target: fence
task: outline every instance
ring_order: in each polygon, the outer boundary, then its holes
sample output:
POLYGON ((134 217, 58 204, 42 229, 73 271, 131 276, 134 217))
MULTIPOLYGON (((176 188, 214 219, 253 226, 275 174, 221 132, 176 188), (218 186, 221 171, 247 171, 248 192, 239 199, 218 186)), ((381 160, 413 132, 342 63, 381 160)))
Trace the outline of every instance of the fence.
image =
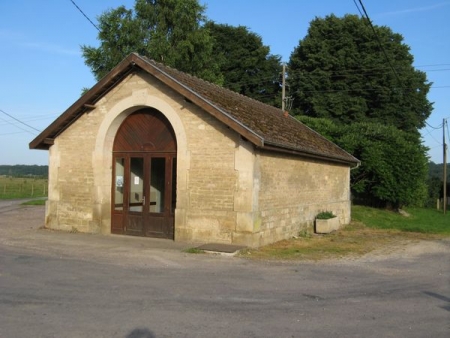
POLYGON ((46 197, 48 192, 48 180, 40 178, 26 178, 4 177, 0 177, 0 199, 24 198, 35 197, 46 197))

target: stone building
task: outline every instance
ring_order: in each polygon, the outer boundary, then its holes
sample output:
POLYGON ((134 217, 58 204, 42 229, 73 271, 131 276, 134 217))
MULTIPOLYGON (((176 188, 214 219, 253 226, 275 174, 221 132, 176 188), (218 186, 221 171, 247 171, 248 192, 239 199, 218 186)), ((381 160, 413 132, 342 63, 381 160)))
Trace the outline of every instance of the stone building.
POLYGON ((29 144, 31 149, 49 149, 49 193, 46 209, 46 226, 55 229, 157 237, 186 241, 238 244, 255 247, 288 238, 313 225, 316 214, 325 210, 335 212, 342 225, 350 222, 350 169, 359 163, 357 159, 282 111, 135 54, 131 54, 69 108, 29 144))

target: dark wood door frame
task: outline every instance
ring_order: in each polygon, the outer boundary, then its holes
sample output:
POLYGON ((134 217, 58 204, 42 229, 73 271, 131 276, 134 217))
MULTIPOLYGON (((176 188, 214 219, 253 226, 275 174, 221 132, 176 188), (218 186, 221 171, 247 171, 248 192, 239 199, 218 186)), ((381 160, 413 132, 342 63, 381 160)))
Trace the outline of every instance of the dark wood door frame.
POLYGON ((176 141, 171 126, 162 114, 152 109, 145 109, 129 116, 122 124, 118 131, 114 142, 113 155, 111 201, 111 233, 174 239, 174 217, 176 194, 176 141))

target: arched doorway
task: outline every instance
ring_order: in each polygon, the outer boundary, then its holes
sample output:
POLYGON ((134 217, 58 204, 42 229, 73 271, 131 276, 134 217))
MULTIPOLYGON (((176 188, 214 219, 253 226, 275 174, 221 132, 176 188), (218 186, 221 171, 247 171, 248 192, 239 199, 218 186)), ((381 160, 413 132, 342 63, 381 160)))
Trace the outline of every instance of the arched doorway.
POLYGON ((151 108, 146 108, 129 115, 120 126, 114 139, 112 168, 113 168, 111 220, 111 233, 174 239, 174 216, 176 197, 176 158, 177 146, 174 132, 169 122, 158 110, 151 108))

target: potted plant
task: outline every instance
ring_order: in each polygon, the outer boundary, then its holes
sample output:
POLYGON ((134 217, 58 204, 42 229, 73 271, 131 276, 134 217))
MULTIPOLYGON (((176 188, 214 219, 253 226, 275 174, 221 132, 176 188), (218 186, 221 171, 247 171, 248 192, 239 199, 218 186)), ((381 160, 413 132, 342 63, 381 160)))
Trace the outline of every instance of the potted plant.
POLYGON ((329 233, 336 230, 340 227, 339 218, 330 211, 322 211, 316 216, 315 223, 315 232, 320 234, 324 234, 329 233))

